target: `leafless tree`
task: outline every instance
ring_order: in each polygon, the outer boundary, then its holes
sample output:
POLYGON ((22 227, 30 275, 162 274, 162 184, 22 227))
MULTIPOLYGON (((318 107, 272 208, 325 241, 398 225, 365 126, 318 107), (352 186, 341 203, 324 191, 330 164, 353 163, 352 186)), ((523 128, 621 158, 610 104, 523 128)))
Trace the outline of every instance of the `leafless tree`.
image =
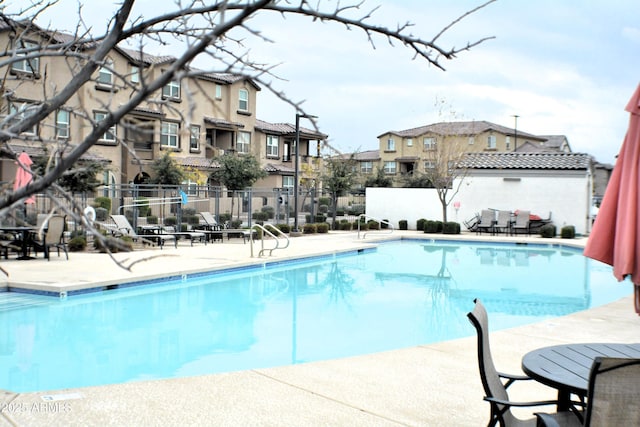
MULTIPOLYGON (((66 85, 53 87, 46 85, 47 74, 42 75, 42 101, 27 111, 8 115, 0 123, 0 158, 16 160, 19 153, 14 152, 7 143, 23 138, 26 131, 41 123, 60 108, 68 107, 67 103, 80 88, 94 80, 96 71, 109 66, 108 55, 117 46, 126 46, 142 53, 144 46, 177 43, 185 48, 154 80, 141 78, 140 84, 132 85, 125 75, 115 75, 121 89, 131 91, 127 103, 119 104, 105 102, 102 108, 109 113, 99 121, 94 120, 89 111, 76 104, 71 114, 83 117, 92 124, 92 130, 82 141, 71 147, 59 141, 41 141, 45 143, 63 145, 54 150, 45 173, 35 177, 31 184, 15 191, 9 189, 0 196, 0 218, 25 198, 38 192, 57 198, 63 190, 55 185, 58 178, 78 165, 79 159, 115 124, 126 126, 121 120, 143 102, 149 102, 157 92, 172 81, 181 81, 202 73, 226 73, 248 77, 303 114, 302 104, 291 99, 279 88, 275 64, 262 64, 251 60, 245 47, 245 37, 269 41, 251 19, 258 13, 279 15, 283 17, 295 15, 307 17, 313 25, 329 22, 342 24, 346 30, 358 30, 364 33, 373 49, 379 42, 400 45, 412 52, 416 59, 424 60, 436 68, 444 71, 444 62, 492 37, 487 37, 472 41, 461 47, 445 47, 440 44, 441 36, 452 29, 461 20, 496 0, 486 1, 445 26, 432 37, 414 35, 410 21, 391 29, 374 23, 376 7, 366 12, 364 2, 309 2, 305 0, 204 0, 176 1, 172 10, 152 17, 131 16, 135 0, 122 0, 117 6, 105 34, 93 34, 82 18, 82 7, 78 11, 75 34, 51 39, 51 43, 34 47, 24 43, 15 43, 0 54, 0 70, 9 68, 15 61, 36 61, 40 58, 64 57, 72 76, 66 85), (210 69, 202 70, 193 66, 194 62, 216 65, 210 69)), ((56 2, 32 0, 27 7, 16 1, 21 9, 9 15, 7 5, 0 4, 0 21, 14 28, 16 41, 35 29, 29 23, 48 9, 57 7, 56 2)), ((78 223, 87 223, 81 207, 58 203, 78 223)), ((7 73, 0 78, 3 83, 3 103, 10 94, 5 80, 11 77, 7 73)), ((186 90, 186 103, 192 103, 187 92, 199 89, 192 86, 186 90)), ((135 150, 118 140, 134 157, 135 150)), ((47 33, 55 33, 55 29, 46 28, 47 33)), ((187 112, 183 120, 190 121, 187 112)))

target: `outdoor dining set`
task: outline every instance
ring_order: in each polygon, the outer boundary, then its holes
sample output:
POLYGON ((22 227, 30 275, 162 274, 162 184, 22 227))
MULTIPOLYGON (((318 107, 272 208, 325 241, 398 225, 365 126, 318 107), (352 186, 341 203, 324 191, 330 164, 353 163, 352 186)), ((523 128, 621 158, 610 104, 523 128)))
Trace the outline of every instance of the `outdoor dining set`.
POLYGON ((509 210, 484 209, 471 220, 465 221, 465 225, 469 231, 474 231, 478 234, 487 233, 494 235, 501 234, 510 235, 523 234, 530 235, 536 233, 542 226, 551 222, 551 218, 544 219, 537 215, 531 214, 530 210, 517 210, 513 212, 509 210))

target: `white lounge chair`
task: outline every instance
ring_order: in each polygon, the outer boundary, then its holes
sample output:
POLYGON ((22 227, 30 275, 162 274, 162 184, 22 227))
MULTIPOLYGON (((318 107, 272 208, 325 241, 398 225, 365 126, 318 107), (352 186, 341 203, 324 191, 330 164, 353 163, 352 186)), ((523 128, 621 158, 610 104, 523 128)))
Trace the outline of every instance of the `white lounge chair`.
POLYGON ((123 235, 130 236, 134 241, 141 240, 146 240, 154 242, 162 249, 166 241, 173 241, 176 248, 177 246, 177 239, 174 235, 162 233, 160 227, 155 230, 150 230, 149 234, 139 235, 133 228, 127 219, 124 215, 111 215, 111 219, 115 223, 117 232, 123 235))

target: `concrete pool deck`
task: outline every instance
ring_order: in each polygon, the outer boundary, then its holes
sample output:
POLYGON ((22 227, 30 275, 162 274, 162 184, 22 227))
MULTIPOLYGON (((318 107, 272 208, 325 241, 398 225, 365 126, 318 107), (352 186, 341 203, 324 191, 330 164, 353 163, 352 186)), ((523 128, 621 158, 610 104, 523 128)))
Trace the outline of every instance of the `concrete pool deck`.
MULTIPOLYGON (((459 426, 486 425, 490 407, 482 400, 483 392, 478 372, 475 336, 462 339, 361 356, 281 367, 193 377, 19 394, 0 391, 0 427, 16 425, 40 426, 61 425, 229 425, 299 426, 303 425, 366 426, 459 426)), ((250 258, 250 246, 238 238, 228 242, 189 246, 182 241, 178 247, 115 254, 116 259, 127 264, 135 262, 129 271, 119 268, 103 253, 70 253, 70 261, 53 253, 50 261, 39 259, 27 261, 1 260, 0 266, 10 274, 0 281, 0 286, 23 286, 50 291, 61 291, 134 281, 140 279, 259 263, 267 259, 250 258)), ((539 347, 572 342, 640 342, 640 318, 635 314, 630 288, 628 297, 601 307, 491 334, 492 351, 497 368, 503 372, 519 373, 522 354, 539 347)), ((375 235, 369 234, 365 240, 357 240, 355 232, 291 238, 291 246, 268 259, 273 260, 356 249, 375 243, 375 235)), ((554 398, 554 390, 532 382, 510 389, 512 399, 526 401, 554 398)), ((491 240, 584 245, 585 239, 566 240, 531 237, 478 236, 468 233, 450 238, 468 240, 491 240)), ((414 232, 394 232, 393 236, 434 237, 414 232)), ((531 415, 532 409, 517 412, 523 416, 531 415)))

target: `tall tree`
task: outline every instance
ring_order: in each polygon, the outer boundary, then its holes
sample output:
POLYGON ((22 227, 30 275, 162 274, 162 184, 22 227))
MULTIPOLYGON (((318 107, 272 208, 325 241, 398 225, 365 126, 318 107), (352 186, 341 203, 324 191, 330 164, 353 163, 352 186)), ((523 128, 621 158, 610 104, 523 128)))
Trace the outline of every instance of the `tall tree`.
MULTIPOLYGON (((232 215, 234 208, 234 200, 237 191, 241 191, 252 186, 258 180, 268 175, 261 166, 258 160, 255 156, 246 154, 239 155, 234 153, 229 153, 217 158, 218 167, 211 175, 212 180, 218 182, 229 190, 233 192, 231 209, 232 215)), ((238 218, 241 216, 238 208, 238 218)))
POLYGON ((355 158, 355 154, 351 154, 348 158, 341 156, 332 157, 325 159, 325 171, 322 177, 322 181, 323 189, 330 193, 332 210, 332 220, 334 227, 336 223, 337 209, 337 204, 338 198, 344 195, 353 188, 358 176, 357 169, 358 162, 355 158))

